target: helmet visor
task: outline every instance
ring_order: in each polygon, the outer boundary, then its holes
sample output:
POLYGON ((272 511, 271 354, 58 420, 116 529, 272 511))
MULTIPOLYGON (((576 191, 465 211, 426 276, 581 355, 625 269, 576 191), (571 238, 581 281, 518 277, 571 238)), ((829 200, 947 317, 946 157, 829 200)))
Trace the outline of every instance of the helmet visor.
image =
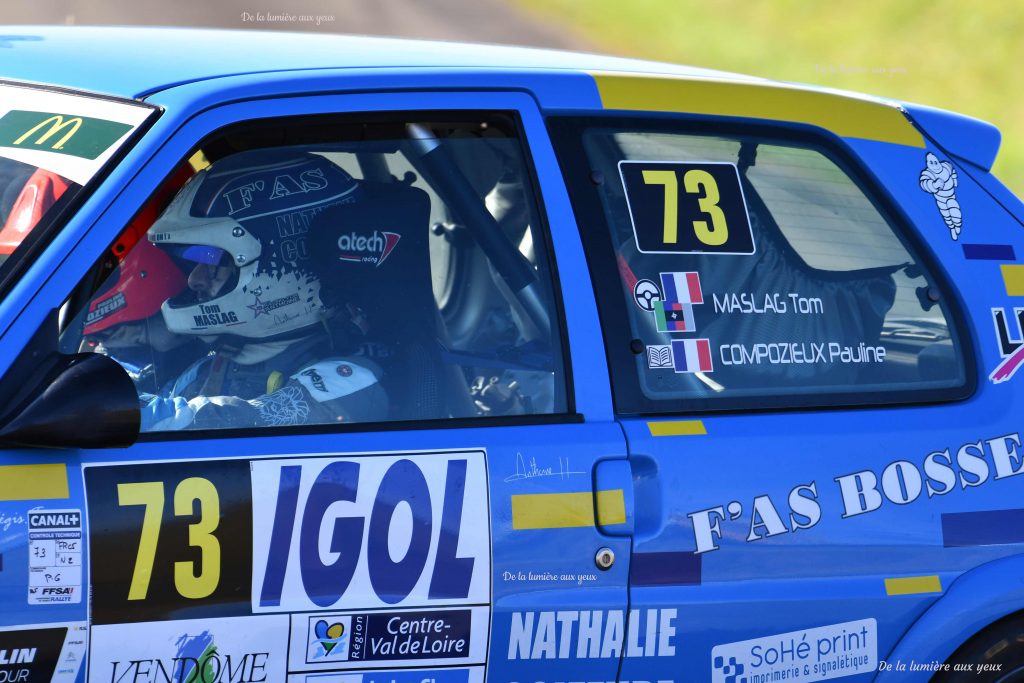
POLYGON ((221 265, 223 259, 226 253, 225 250, 216 247, 201 245, 188 245, 173 249, 175 255, 180 258, 190 262, 208 265, 221 265))

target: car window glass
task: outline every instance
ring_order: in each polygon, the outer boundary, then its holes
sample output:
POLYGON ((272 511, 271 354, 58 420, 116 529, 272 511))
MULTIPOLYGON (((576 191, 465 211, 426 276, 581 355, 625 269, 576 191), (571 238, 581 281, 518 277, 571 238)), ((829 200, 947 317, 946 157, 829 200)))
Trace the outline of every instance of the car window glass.
POLYGON ((660 131, 590 128, 581 140, 591 168, 602 173, 596 192, 609 225, 621 288, 620 297, 634 342, 630 360, 617 366, 636 380, 616 379, 617 401, 630 383, 639 389, 638 405, 685 409, 762 405, 827 405, 848 402, 891 401, 894 393, 918 390, 938 391, 966 385, 966 372, 958 338, 932 278, 896 226, 831 154, 810 145, 744 136, 691 135, 660 131))
POLYGON ((416 139, 403 122, 331 127, 306 126, 302 142, 266 147, 267 130, 255 135, 236 134, 204 144, 205 163, 169 180, 151 203, 163 204, 151 218, 137 217, 106 258, 109 273, 63 332, 62 348, 107 353, 132 373, 142 401, 144 432, 548 414, 566 411, 560 340, 548 258, 528 168, 512 120, 493 121, 415 123, 416 139))

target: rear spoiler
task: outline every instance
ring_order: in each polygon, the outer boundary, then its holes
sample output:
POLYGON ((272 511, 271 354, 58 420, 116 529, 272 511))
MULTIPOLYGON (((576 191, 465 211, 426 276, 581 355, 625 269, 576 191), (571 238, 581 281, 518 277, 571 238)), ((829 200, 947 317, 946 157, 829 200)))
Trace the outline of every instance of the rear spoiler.
POLYGON ((989 172, 995 160, 1001 143, 1001 133, 995 126, 982 120, 923 105, 906 104, 902 106, 910 118, 932 142, 950 154, 981 168, 989 172))

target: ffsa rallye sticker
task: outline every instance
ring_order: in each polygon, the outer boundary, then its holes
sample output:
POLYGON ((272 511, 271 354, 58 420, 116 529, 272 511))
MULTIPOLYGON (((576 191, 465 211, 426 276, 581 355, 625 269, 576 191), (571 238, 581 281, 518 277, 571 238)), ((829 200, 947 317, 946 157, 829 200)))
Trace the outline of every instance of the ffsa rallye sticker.
POLYGON ((482 452, 252 461, 254 530, 253 612, 410 607, 489 603, 490 564, 489 519, 485 458, 482 452))
POLYGON ((29 512, 29 577, 28 604, 81 603, 82 570, 82 526, 80 509, 58 510, 38 509, 29 512))

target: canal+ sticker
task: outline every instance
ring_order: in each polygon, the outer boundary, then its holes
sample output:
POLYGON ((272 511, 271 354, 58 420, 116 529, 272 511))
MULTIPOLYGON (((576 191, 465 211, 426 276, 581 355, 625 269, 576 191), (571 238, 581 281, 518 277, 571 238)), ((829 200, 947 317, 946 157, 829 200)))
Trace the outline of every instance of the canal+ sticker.
POLYGON ((490 534, 487 475, 484 451, 452 453, 275 459, 252 461, 253 543, 252 611, 257 613, 329 610, 351 610, 481 604, 490 603, 490 534))
POLYGON ((76 509, 35 509, 28 514, 29 559, 28 564, 29 583, 28 588, 28 605, 65 604, 81 603, 82 599, 82 567, 83 547, 81 510, 76 509))

